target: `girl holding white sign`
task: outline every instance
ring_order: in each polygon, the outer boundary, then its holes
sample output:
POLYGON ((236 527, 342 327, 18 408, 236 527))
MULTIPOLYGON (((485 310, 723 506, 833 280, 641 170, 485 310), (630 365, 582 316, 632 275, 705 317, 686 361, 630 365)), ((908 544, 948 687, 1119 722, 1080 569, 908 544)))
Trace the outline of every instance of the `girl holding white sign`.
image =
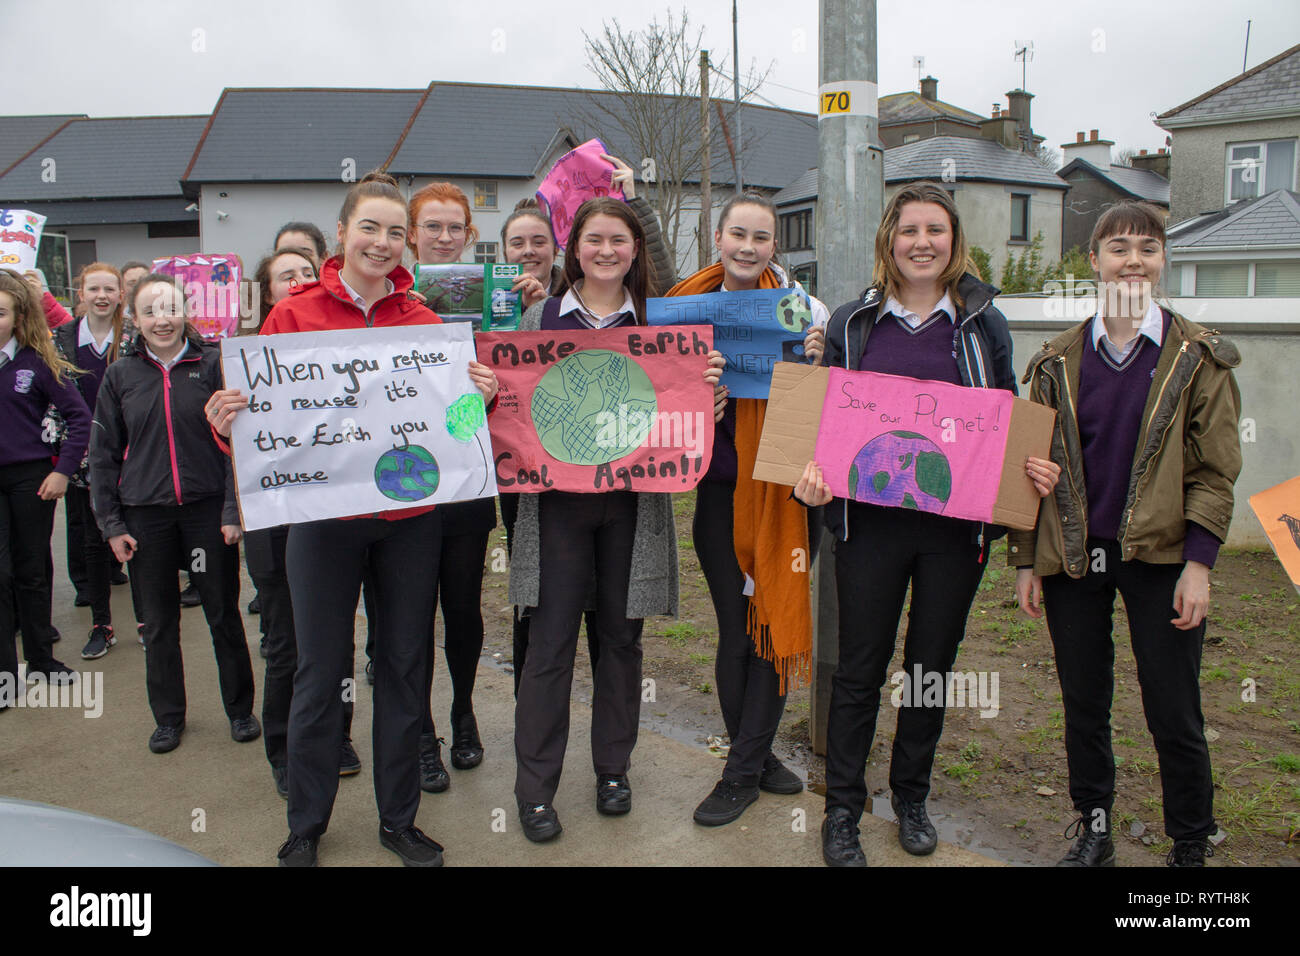
MULTIPOLYGON (((511 564, 510 597, 513 604, 530 610, 529 648, 516 704, 515 737, 517 767, 515 790, 524 836, 537 843, 555 838, 562 829, 552 804, 561 774, 569 727, 569 701, 578 630, 594 567, 600 652, 596 669, 591 736, 598 813, 617 816, 631 811, 631 792, 627 773, 637 736, 641 686, 641 630, 644 616, 677 613, 677 554, 671 495, 619 491, 585 494, 552 491, 520 496, 511 564)), ((566 258, 562 293, 531 307, 521 321, 521 330, 603 330, 643 324, 650 281, 645 239, 636 215, 620 200, 604 197, 584 201, 576 214, 566 258)), ((710 389, 716 385, 725 361, 717 350, 711 351, 702 377, 710 389)))
POLYGON ((176 566, 177 554, 184 555, 192 580, 199 591, 217 659, 221 692, 233 739, 241 743, 258 738, 262 729, 253 714, 254 682, 238 601, 238 542, 241 533, 230 463, 213 445, 203 420, 203 406, 222 383, 219 352, 203 344, 187 320, 185 296, 174 277, 152 274, 140 280, 134 292, 134 313, 139 335, 130 353, 108 366, 99 390, 90 450, 90 484, 93 508, 101 530, 118 561, 131 562, 131 576, 137 579, 143 618, 148 698, 157 726, 148 743, 153 753, 166 753, 179 746, 186 719, 186 699, 180 637, 180 601, 176 566))
MULTIPOLYGON (((291 525, 285 554, 298 643, 298 657, 288 729, 289 836, 277 854, 282 866, 315 866, 319 839, 328 826, 337 789, 343 704, 338 685, 348 674, 354 646, 354 620, 363 574, 371 571, 377 605, 373 739, 375 788, 380 817, 380 842, 410 866, 440 866, 443 848, 413 824, 420 800, 418 756, 421 714, 425 707, 427 663, 441 540, 438 516, 430 505, 291 525)), ((413 297, 413 276, 400 264, 407 238, 407 205, 392 176, 374 171, 348 190, 336 227, 341 253, 323 264, 320 280, 275 306, 262 328, 262 334, 319 330, 439 324, 440 318, 413 297)), ((216 434, 229 437, 232 420, 249 399, 236 389, 216 392, 206 410, 216 434)), ((497 392, 496 374, 480 363, 469 362, 468 375, 490 404, 497 392)))
MULTIPOLYGON (((826 817, 822 829, 823 857, 831 866, 865 866, 857 826, 868 796, 864 777, 887 667, 895 648, 898 624, 909 582, 911 589, 903 668, 908 681, 918 670, 946 682, 964 634, 967 615, 983 573, 991 537, 1003 529, 918 510, 837 499, 825 509, 826 524, 835 535, 835 563, 839 612, 839 660, 833 679, 828 725, 826 817)), ((1016 392, 1012 347, 1005 317, 991 304, 997 291, 975 277, 954 199, 936 183, 920 182, 903 186, 887 204, 876 238, 873 283, 859 298, 837 309, 825 330, 810 330, 805 349, 832 366, 1016 392)), ((890 765, 891 803, 899 821, 899 842, 908 853, 925 856, 937 847, 937 835, 925 807, 933 761, 944 718, 943 703, 922 705, 920 688, 904 689, 890 765)), ((831 503, 831 495, 818 464, 810 461, 793 493, 810 506, 831 503)), ((1054 463, 1030 457, 1025 470, 1040 495, 1049 495, 1061 471, 1054 463)))

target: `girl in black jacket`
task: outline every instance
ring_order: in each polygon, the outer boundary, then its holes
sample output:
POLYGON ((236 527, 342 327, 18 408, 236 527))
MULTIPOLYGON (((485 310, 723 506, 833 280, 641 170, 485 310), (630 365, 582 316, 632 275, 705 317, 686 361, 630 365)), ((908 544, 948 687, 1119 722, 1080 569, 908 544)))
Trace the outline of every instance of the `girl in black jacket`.
POLYGON ((131 299, 140 335, 133 353, 108 367, 100 388, 90 448, 91 499, 100 528, 118 560, 133 562, 131 574, 140 576, 148 695, 157 726, 148 744, 155 754, 176 749, 185 725, 186 701, 179 629, 180 607, 176 572, 177 556, 183 555, 201 595, 218 662, 221 691, 233 738, 241 743, 260 737, 261 727, 252 715, 254 683, 238 601, 238 548, 241 533, 230 462, 212 442, 204 411, 205 402, 223 386, 219 352, 203 343, 187 322, 184 295, 172 277, 153 274, 140 280, 131 299))

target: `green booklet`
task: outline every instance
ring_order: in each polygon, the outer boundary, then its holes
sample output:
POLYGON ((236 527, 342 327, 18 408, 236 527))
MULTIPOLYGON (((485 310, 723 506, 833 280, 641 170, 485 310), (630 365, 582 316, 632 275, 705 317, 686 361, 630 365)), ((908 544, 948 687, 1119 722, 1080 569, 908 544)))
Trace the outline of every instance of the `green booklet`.
POLYGON ((446 321, 470 321, 479 331, 508 331, 517 329, 521 314, 521 297, 511 289, 522 268, 516 264, 474 263, 448 263, 444 264, 417 264, 415 268, 416 289, 426 297, 426 305, 446 321))

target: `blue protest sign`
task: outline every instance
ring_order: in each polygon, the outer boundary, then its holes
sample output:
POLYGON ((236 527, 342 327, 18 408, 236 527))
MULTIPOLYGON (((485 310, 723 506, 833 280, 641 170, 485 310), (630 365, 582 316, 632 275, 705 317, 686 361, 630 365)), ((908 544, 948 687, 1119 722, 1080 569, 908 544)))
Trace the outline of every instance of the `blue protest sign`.
POLYGON ((720 383, 728 387, 732 398, 768 398, 773 365, 778 362, 803 362, 803 339, 813 324, 811 305, 805 293, 795 288, 777 288, 648 299, 647 304, 647 324, 652 325, 712 325, 714 329, 714 346, 728 361, 720 383))

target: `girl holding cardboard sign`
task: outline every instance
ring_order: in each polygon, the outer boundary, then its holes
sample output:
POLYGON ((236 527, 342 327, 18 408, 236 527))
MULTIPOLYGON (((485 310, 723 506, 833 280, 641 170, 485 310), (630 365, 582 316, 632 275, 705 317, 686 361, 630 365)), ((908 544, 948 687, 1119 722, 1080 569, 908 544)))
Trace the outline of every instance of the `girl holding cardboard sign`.
MULTIPOLYGON (((808 573, 812 558, 809 521, 816 516, 790 499, 788 488, 751 479, 767 401, 747 398, 730 403, 723 388, 717 400, 726 407, 715 429, 711 465, 697 489, 692 541, 708 584, 719 627, 715 674, 722 713, 731 744, 720 781, 694 812, 695 822, 709 827, 727 824, 738 818, 763 790, 781 795, 802 792, 803 782, 770 751, 784 708, 788 678, 805 673, 810 663, 812 623, 808 573)), ((752 193, 731 197, 722 207, 714 238, 720 261, 675 284, 668 296, 796 286, 775 263, 777 214, 770 200, 752 193)), ((819 300, 810 297, 813 323, 823 327, 829 313, 819 300)))
POLYGON ((1031 399, 1057 409, 1053 454, 1070 478, 1041 507, 1036 532, 1011 532, 1008 561, 1019 568, 1016 589, 1021 608, 1038 619, 1043 596, 1063 695, 1071 799, 1080 817, 1065 834, 1077 838, 1059 866, 1110 866, 1116 860, 1110 820, 1116 778, 1109 717, 1113 686, 1112 614, 1116 591, 1123 596, 1147 721, 1153 737, 1161 775, 1165 829, 1174 842, 1167 861, 1172 866, 1202 866, 1217 828, 1213 814, 1213 781, 1200 704, 1199 673, 1212 568, 1232 517, 1234 483, 1241 467, 1238 419, 1241 401, 1232 370, 1241 359, 1231 342, 1154 302, 1165 261, 1164 215, 1146 203, 1126 202, 1110 207, 1099 219, 1090 240, 1090 260, 1099 277, 1099 313, 1054 339, 1031 361, 1024 381, 1031 382, 1031 399))
MULTIPOLYGON (((895 645, 898 622, 910 581, 911 597, 904 648, 905 681, 920 671, 947 680, 964 633, 967 614, 983 574, 991 536, 1002 529, 938 514, 842 499, 825 508, 826 524, 836 536, 835 559, 839 613, 839 662, 833 678, 828 730, 826 818, 822 827, 823 855, 828 866, 865 866, 856 826, 866 804, 865 766, 873 740, 881 690, 895 645)), ((812 329, 805 344, 809 353, 821 355, 823 364, 940 381, 968 387, 1015 389, 1011 342, 1005 318, 991 304, 996 291, 974 276, 955 203, 939 185, 924 182, 905 185, 887 204, 876 238, 873 283, 860 298, 837 309, 825 331, 812 329)), ((902 696, 890 767, 890 784, 902 848, 915 856, 932 853, 938 837, 925 809, 932 765, 944 718, 943 701, 926 705, 918 688, 902 696)), ((819 465, 810 461, 793 493, 810 505, 826 504, 832 500, 819 465)), ((1050 493, 1060 470, 1050 462, 1029 458, 1025 469, 1041 496, 1050 493)))
MULTIPOLYGON (((641 629, 644 616, 677 612, 677 555, 671 496, 620 491, 586 494, 551 491, 520 496, 511 564, 510 599, 516 606, 530 610, 529 649, 518 694, 515 727, 517 770, 515 790, 523 834, 535 843, 554 839, 562 829, 553 805, 568 741, 570 692, 578 629, 594 567, 600 642, 591 730, 597 811, 608 816, 630 812, 631 792, 627 772, 637 736, 641 686, 641 629)), ((644 324, 645 302, 650 283, 645 243, 638 219, 625 203, 607 196, 585 201, 577 211, 566 258, 563 293, 531 307, 520 322, 525 330, 599 330, 644 324)), ((703 374, 708 387, 715 387, 725 360, 714 349, 703 374)))

